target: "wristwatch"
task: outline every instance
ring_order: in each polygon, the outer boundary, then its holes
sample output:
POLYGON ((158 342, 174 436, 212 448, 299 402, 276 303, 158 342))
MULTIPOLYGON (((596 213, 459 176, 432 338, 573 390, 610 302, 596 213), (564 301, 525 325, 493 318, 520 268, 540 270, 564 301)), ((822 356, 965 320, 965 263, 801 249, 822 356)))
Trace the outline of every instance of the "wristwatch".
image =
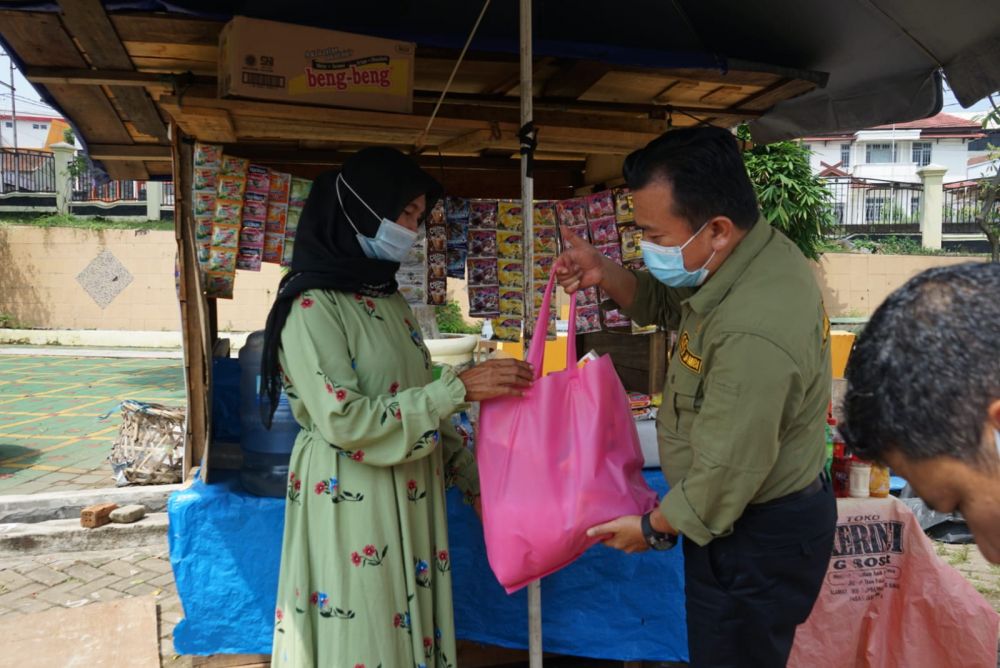
POLYGON ((649 513, 643 515, 641 519, 641 526, 643 535, 647 543, 652 550, 662 551, 669 550, 676 546, 678 539, 677 535, 657 531, 652 527, 651 518, 652 512, 658 512, 655 509, 649 513))

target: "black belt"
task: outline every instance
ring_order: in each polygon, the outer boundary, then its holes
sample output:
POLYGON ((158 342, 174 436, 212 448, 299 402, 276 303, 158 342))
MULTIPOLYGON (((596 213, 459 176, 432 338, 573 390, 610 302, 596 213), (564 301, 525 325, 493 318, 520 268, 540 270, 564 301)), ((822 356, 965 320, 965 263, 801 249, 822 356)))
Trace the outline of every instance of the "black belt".
POLYGON ((825 470, 821 475, 804 488, 800 490, 781 497, 760 503, 754 503, 750 504, 752 508, 763 508, 788 502, 805 499, 823 490, 825 486, 825 480, 828 480, 825 470))

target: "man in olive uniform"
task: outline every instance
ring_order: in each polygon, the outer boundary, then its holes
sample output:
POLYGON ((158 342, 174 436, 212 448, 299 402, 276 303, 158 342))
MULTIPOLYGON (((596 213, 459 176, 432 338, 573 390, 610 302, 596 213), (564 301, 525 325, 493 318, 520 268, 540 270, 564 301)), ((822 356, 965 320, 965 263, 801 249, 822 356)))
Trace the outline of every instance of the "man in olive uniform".
POLYGON ((683 534, 690 657, 692 666, 785 666, 797 626, 806 620, 819 593, 831 553, 837 510, 827 477, 821 474, 825 458, 824 428, 831 389, 829 326, 815 279, 798 247, 762 219, 733 134, 715 127, 671 131, 626 158, 624 176, 633 193, 637 225, 643 229, 643 255, 648 271, 630 272, 608 260, 589 244, 567 232, 568 248, 559 259, 558 279, 568 293, 598 284, 637 324, 655 324, 679 334, 670 362, 657 425, 661 463, 671 489, 657 508, 645 517, 627 516, 593 528, 590 535, 605 536, 605 544, 628 552, 671 548, 683 534))

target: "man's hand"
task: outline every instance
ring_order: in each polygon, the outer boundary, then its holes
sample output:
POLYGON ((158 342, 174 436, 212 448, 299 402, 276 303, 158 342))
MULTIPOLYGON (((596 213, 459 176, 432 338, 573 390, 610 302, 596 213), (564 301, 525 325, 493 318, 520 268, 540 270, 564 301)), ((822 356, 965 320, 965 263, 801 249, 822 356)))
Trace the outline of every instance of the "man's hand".
POLYGON ((460 374, 459 378, 466 387, 466 400, 470 402, 486 400, 503 396, 524 396, 525 391, 532 385, 534 377, 531 364, 514 359, 493 359, 477 365, 460 374))
POLYGON ((650 548, 643 535, 641 525, 641 516, 635 515, 628 515, 594 527, 587 531, 588 537, 601 537, 604 545, 617 549, 629 554, 644 552, 650 548))
POLYGON ((596 248, 566 228, 562 228, 562 234, 564 242, 566 248, 556 261, 556 276, 559 283, 568 294, 594 286, 599 285, 604 278, 603 266, 605 258, 596 248))

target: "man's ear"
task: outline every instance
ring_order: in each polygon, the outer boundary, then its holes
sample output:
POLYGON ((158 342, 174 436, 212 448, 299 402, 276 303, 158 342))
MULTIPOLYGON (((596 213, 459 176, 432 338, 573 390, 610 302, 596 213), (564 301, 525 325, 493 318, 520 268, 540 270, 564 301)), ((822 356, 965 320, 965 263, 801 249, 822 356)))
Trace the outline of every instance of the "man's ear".
POLYGON ((709 221, 707 231, 711 238, 711 243, 713 250, 717 251, 721 250, 727 245, 731 243, 734 238, 738 233, 738 228, 728 216, 717 216, 709 221))
POLYGON ((987 415, 988 420, 992 425, 994 429, 1000 430, 1000 399, 996 399, 988 406, 987 415))

